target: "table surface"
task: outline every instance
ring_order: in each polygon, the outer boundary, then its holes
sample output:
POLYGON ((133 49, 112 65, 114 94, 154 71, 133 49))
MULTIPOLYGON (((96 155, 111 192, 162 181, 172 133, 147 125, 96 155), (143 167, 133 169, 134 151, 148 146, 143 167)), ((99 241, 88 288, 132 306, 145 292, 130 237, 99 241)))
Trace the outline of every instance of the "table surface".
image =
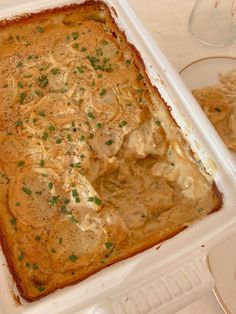
MULTIPOLYGON (((179 71, 192 62, 205 57, 216 56, 236 56, 236 43, 226 47, 218 48, 209 47, 198 42, 190 33, 188 29, 188 19, 195 0, 130 0, 142 20, 157 42, 159 46, 163 51, 174 68, 179 71)), ((221 308, 212 292, 211 292, 205 296, 184 309, 175 314, 200 314, 204 313, 211 314, 223 314, 224 312, 221 308)))

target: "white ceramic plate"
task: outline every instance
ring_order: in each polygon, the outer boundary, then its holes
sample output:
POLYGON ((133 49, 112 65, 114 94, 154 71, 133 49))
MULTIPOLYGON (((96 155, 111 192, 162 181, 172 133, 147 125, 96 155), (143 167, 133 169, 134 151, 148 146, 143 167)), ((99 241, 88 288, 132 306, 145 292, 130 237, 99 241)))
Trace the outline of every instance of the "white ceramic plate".
MULTIPOLYGON (((226 73, 236 68, 236 57, 227 57, 221 56, 223 57, 211 57, 197 60, 188 65, 181 70, 180 74, 185 83, 190 90, 190 91, 194 89, 212 85, 219 83, 219 73, 226 73)), ((231 151, 233 159, 234 159, 236 163, 236 154, 231 151)))

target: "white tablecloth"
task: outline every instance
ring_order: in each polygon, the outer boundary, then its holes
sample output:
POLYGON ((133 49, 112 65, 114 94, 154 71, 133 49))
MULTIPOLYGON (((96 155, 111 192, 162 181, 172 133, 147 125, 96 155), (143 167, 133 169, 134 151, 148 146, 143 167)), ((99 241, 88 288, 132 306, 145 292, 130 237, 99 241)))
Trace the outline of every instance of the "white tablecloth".
MULTIPOLYGON (((165 53, 172 65, 179 71, 185 66, 198 59, 210 56, 236 56, 236 44, 221 48, 213 48, 201 44, 189 33, 187 25, 189 16, 195 0, 130 0, 132 4, 133 4, 144 23, 156 40, 161 48, 165 53)), ((178 314, 200 314, 204 313, 209 314, 224 314, 212 291, 208 295, 192 304, 186 308, 178 312, 178 314)))

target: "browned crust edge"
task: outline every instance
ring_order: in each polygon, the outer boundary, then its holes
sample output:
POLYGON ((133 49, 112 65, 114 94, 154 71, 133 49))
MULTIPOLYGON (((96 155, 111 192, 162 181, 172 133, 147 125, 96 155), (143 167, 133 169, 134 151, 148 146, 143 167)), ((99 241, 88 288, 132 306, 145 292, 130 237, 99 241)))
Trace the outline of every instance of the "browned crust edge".
MULTIPOLYGON (((78 280, 73 281, 68 284, 66 283, 55 288, 50 289, 36 297, 29 297, 25 292, 21 285, 21 280, 15 271, 10 249, 7 240, 7 238, 2 229, 0 227, 0 243, 8 265, 11 274, 16 284, 21 297, 30 302, 36 301, 46 296, 59 289, 74 285, 86 279, 92 275, 106 268, 111 265, 143 252, 144 251, 153 247, 161 243, 161 245, 167 240, 171 238, 188 227, 181 226, 176 230, 170 234, 160 241, 156 242, 155 244, 151 244, 145 245, 137 251, 127 254, 121 258, 117 258, 106 264, 106 266, 100 268, 82 277, 78 280)), ((109 7, 103 1, 99 0, 86 0, 81 4, 76 4, 76 3, 55 8, 43 10, 38 12, 22 14, 23 15, 16 16, 10 19, 0 20, 0 30, 2 30, 10 25, 17 23, 23 23, 35 18, 42 16, 49 13, 58 13, 80 7, 90 6, 97 5, 98 7, 105 8, 110 17, 113 24, 115 24, 117 29, 121 36, 125 36, 124 37, 129 47, 135 54, 140 64, 146 78, 148 82, 154 91, 161 99, 169 111, 171 111, 170 107, 161 96, 156 86, 153 85, 150 79, 147 74, 145 64, 143 59, 140 53, 135 46, 128 41, 124 31, 120 29, 113 18, 109 7)), ((218 202, 217 206, 210 212, 212 213, 218 211, 222 207, 223 203, 223 199, 222 194, 218 189, 214 181, 212 187, 212 193, 217 196, 218 202)), ((179 126, 176 121, 172 115, 170 115, 175 124, 179 129, 179 126)), ((190 151, 194 156, 194 154, 190 146, 190 151)), ((117 16, 117 12, 113 13, 117 16)))

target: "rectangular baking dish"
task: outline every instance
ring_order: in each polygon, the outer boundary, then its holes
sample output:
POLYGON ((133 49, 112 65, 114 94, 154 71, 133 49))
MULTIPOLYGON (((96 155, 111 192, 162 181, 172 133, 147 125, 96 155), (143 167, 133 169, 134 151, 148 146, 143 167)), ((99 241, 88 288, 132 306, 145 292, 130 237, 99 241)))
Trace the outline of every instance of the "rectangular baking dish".
MULTIPOLYGON (((109 5, 116 23, 124 30, 128 40, 135 45, 140 52, 152 83, 156 86, 167 103, 172 109, 172 114, 186 136, 192 148, 207 169, 213 176, 219 189, 224 195, 224 206, 219 212, 211 214, 163 244, 158 250, 156 246, 142 253, 111 266, 77 285, 60 290, 39 301, 30 304, 20 299, 20 305, 18 294, 8 270, 4 256, 0 250, 0 314, 27 313, 31 314, 48 313, 112 313, 173 313, 197 299, 213 288, 214 283, 207 265, 207 254, 213 247, 234 234, 236 227, 236 217, 235 213, 236 201, 236 165, 222 142, 177 74, 139 20, 134 10, 127 0, 106 0, 105 2, 109 5)), ((47 0, 14 0, 0 2, 0 18, 8 18, 22 13, 26 13, 71 3, 81 3, 85 1, 52 0, 49 4, 47 0)))

